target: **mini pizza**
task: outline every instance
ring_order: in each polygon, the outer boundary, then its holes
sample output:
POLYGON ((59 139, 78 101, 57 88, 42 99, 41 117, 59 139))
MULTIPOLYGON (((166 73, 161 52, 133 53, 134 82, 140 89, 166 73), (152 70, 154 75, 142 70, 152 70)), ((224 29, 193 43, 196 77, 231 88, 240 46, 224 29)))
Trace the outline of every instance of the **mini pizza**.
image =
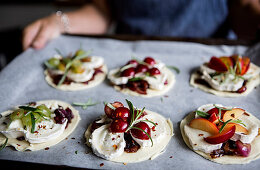
POLYGON ((255 117, 251 114, 243 109, 235 107, 225 107, 219 104, 208 104, 202 106, 198 108, 198 110, 190 114, 181 121, 180 127, 183 138, 188 147, 193 150, 200 155, 207 159, 217 163, 224 164, 245 164, 257 159, 260 157, 260 138, 259 134, 260 120, 255 117))
POLYGON ((229 97, 235 97, 244 96, 250 93, 254 88, 260 84, 260 68, 252 63, 248 57, 243 57, 236 55, 228 57, 212 57, 209 62, 204 64, 200 66, 200 69, 191 75, 190 84, 195 87, 207 92, 214 94, 218 96, 229 97))
POLYGON ((55 100, 47 100, 45 101, 31 102, 30 104, 22 106, 15 107, 14 110, 9 110, 1 113, 0 124, 0 143, 3 143, 6 139, 7 143, 6 147, 7 146, 13 146, 16 150, 21 151, 29 150, 32 151, 40 150, 57 144, 63 140, 67 137, 73 132, 77 125, 80 120, 79 112, 72 107, 72 106, 64 102, 55 100))
POLYGON ((102 57, 93 56, 89 56, 89 52, 82 50, 78 50, 73 56, 63 57, 59 54, 57 54, 52 58, 45 62, 47 68, 44 73, 46 77, 45 78, 49 85, 60 90, 69 91, 73 91, 82 90, 96 86, 101 83, 106 78, 107 68, 102 57))
POLYGON ((120 68, 114 69, 109 72, 108 78, 114 86, 115 89, 123 93, 136 96, 149 97, 157 96, 164 94, 170 90, 173 86, 175 81, 175 77, 173 73, 165 66, 165 64, 158 60, 156 60, 150 57, 146 57, 142 62, 136 59, 131 60, 125 65, 120 68))
POLYGON ((94 154, 104 159, 109 160, 114 162, 131 163, 138 162, 154 158, 163 152, 170 140, 173 135, 172 123, 169 119, 165 119, 164 117, 157 113, 147 110, 144 107, 142 110, 135 108, 130 101, 126 100, 128 104, 129 108, 125 107, 122 103, 118 102, 111 103, 107 103, 104 108, 105 114, 96 120, 90 125, 85 133, 86 140, 86 144, 91 147, 94 154))

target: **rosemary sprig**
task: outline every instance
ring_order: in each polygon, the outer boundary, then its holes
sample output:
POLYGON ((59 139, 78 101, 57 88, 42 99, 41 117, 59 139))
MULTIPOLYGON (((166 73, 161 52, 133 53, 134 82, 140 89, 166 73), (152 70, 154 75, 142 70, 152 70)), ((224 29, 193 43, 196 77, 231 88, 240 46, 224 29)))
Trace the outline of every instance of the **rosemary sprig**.
POLYGON ((86 109, 90 106, 94 106, 100 103, 101 102, 95 102, 93 103, 91 98, 89 99, 88 100, 86 103, 73 102, 73 105, 77 106, 81 106, 83 110, 84 109, 85 110, 86 109))
POLYGON ((210 115, 208 113, 201 111, 197 110, 195 113, 201 117, 206 118, 208 118, 210 115))
POLYGON ((4 143, 4 144, 1 145, 0 150, 0 151, 4 149, 6 147, 8 140, 8 139, 7 137, 4 143))
POLYGON ((222 110, 227 110, 225 111, 233 110, 231 109, 233 108, 229 109, 222 107, 220 107, 215 104, 213 104, 214 107, 218 109, 218 118, 219 122, 225 123, 221 120, 222 114, 222 110))
POLYGON ((229 121, 224 122, 224 123, 219 130, 219 133, 221 133, 226 125, 233 120, 231 119, 227 120, 229 121))
POLYGON ((129 131, 131 129, 135 129, 140 130, 146 134, 149 138, 151 141, 153 147, 153 141, 150 135, 142 129, 139 128, 134 126, 136 123, 140 122, 144 121, 142 122, 147 122, 151 123, 155 126, 157 125, 153 122, 149 120, 137 120, 143 115, 145 108, 145 106, 141 111, 136 108, 135 110, 134 107, 132 103, 128 100, 126 98, 126 101, 129 107, 131 116, 131 120, 129 125, 126 131, 125 132, 129 131), (135 115, 135 111, 136 109, 136 113, 135 115))
POLYGON ((87 57, 91 52, 92 51, 89 51, 85 52, 77 56, 73 57, 71 61, 70 61, 66 64, 64 73, 57 86, 60 86, 64 81, 69 71, 70 67, 71 67, 73 62, 77 60, 80 60, 87 57))
POLYGON ((168 68, 173 70, 176 71, 177 75, 178 73, 179 75, 180 71, 177 67, 168 65, 166 65, 168 68))

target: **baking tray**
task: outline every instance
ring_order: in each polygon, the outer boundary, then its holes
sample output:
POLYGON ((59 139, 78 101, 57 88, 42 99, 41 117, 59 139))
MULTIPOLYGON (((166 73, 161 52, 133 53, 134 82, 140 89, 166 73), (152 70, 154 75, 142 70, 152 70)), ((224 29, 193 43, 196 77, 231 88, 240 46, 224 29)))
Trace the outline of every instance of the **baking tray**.
POLYGON ((28 162, 34 162, 46 164, 99 169, 97 168, 114 169, 120 169, 124 168, 133 169, 164 169, 168 168, 185 169, 218 169, 222 168, 229 169, 259 169, 260 165, 260 161, 258 160, 246 165, 222 165, 206 160, 189 149, 183 141, 180 133, 179 124, 182 119, 189 113, 204 104, 211 103, 219 103, 224 105, 239 106, 254 114, 256 117, 260 118, 259 111, 260 89, 256 88, 247 97, 233 98, 226 98, 215 96, 194 88, 189 85, 190 74, 204 62, 208 61, 212 56, 230 55, 236 53, 243 54, 247 53, 253 56, 253 62, 260 65, 258 54, 258 47, 250 49, 245 46, 205 45, 194 43, 159 41, 123 41, 108 39, 101 39, 67 36, 62 36, 50 42, 43 50, 37 50, 29 49, 20 55, 7 66, 0 74, 0 112, 4 111, 11 108, 16 105, 34 101, 52 99, 62 100, 69 103, 87 101, 90 97, 94 101, 98 101, 101 103, 85 110, 78 107, 82 119, 74 132, 65 140, 48 150, 44 150, 32 152, 19 152, 10 147, 5 148, 0 154, 0 160, 10 160, 28 162), (170 65, 177 66, 180 70, 180 74, 176 74, 176 83, 166 96, 147 98, 129 96, 119 93, 112 88, 107 80, 95 88, 74 92, 66 92, 57 90, 51 87, 45 82, 43 73, 44 69, 43 62, 55 54, 55 48, 59 49, 63 54, 68 54, 77 50, 81 45, 84 50, 93 49, 93 55, 103 56, 109 69, 119 67, 133 56, 141 59, 147 56, 151 56, 164 62, 170 65), (84 132, 90 123, 99 115, 104 114, 103 109, 103 101, 113 102, 115 100, 124 102, 126 98, 133 102, 136 107, 145 107, 150 110, 157 112, 172 120, 175 134, 169 143, 165 152, 154 160, 150 160, 139 163, 129 164, 116 163, 110 162, 93 155, 85 144, 84 132), (104 166, 100 166, 103 162, 104 166))

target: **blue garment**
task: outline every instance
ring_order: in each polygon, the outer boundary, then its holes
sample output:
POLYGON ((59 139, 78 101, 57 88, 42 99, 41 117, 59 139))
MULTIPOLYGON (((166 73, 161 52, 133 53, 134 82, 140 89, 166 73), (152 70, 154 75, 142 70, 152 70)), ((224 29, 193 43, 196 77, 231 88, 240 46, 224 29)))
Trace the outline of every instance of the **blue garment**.
MULTIPOLYGON (((137 34, 152 35, 165 36, 188 37, 211 37, 217 34, 222 27, 225 23, 228 13, 228 7, 227 0, 112 0, 108 3, 110 4, 112 13, 117 22, 117 28, 115 32, 123 34, 137 34)), ((226 35, 220 35, 223 37, 226 35)))

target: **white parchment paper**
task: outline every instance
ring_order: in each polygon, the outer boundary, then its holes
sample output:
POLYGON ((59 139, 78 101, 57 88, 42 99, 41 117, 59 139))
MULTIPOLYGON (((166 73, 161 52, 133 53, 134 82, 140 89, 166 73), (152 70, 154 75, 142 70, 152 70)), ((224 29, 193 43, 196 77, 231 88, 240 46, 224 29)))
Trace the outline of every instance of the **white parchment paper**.
POLYGON ((0 159, 61 165, 66 165, 76 167, 90 168, 119 169, 125 168, 132 169, 242 169, 259 169, 260 165, 260 160, 251 163, 247 165, 220 165, 209 161, 196 154, 187 147, 181 137, 179 126, 180 121, 189 113, 204 104, 211 103, 218 103, 226 105, 238 106, 247 110, 260 119, 260 107, 259 103, 260 99, 260 89, 256 88, 253 92, 246 97, 234 98, 225 98, 215 96, 194 88, 189 85, 189 80, 191 72, 204 62, 208 61, 211 56, 231 55, 235 53, 244 54, 245 52, 253 56, 253 62, 260 65, 259 47, 255 47, 250 49, 244 46, 232 46, 218 45, 212 46, 193 43, 156 41, 136 41, 132 42, 107 39, 100 39, 66 36, 62 36, 50 42, 43 50, 36 50, 30 49, 20 55, 5 68, 0 74, 0 112, 7 110, 18 104, 23 104, 28 102, 49 99, 55 99, 62 100, 69 103, 86 101, 90 98, 101 103, 86 110, 77 107, 80 113, 82 119, 74 133, 66 140, 47 150, 32 152, 19 152, 10 147, 6 148, 0 152, 0 159), (180 74, 176 75, 176 83, 173 89, 168 92, 168 97, 162 97, 146 98, 127 96, 115 91, 109 84, 108 80, 94 88, 76 92, 66 92, 57 90, 51 87, 45 82, 43 71, 44 71, 43 62, 55 54, 55 48, 57 48, 64 54, 68 54, 78 49, 81 43, 84 50, 93 49, 93 55, 103 56, 109 69, 121 66, 133 56, 141 58, 149 56, 159 59, 169 65, 177 66, 180 70, 180 74), (135 106, 140 107, 145 107, 150 110, 157 112, 172 120, 174 127, 175 135, 169 143, 166 152, 154 160, 133 164, 124 165, 119 163, 115 163, 104 160, 90 153, 85 143, 84 134, 87 127, 95 118, 103 113, 103 101, 113 102, 114 101, 124 101, 126 98, 132 101, 135 106), (105 163, 103 167, 99 167, 101 163, 105 163))

